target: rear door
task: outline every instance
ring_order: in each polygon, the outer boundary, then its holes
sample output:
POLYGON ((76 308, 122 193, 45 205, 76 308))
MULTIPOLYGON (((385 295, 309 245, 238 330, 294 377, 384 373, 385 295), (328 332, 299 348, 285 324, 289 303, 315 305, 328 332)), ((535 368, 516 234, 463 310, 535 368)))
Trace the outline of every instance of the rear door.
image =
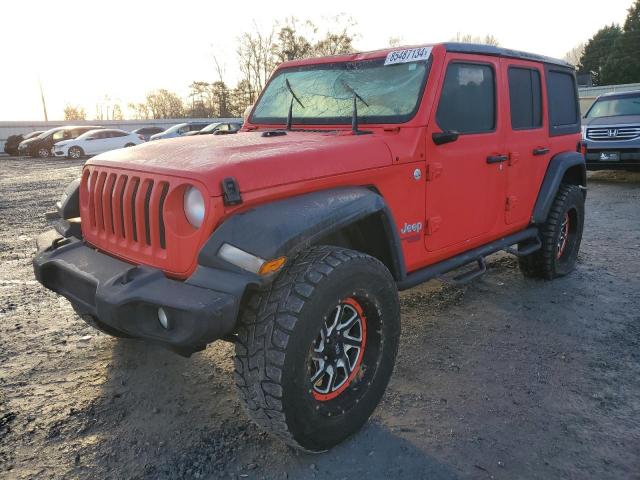
POLYGON ((503 58, 501 60, 503 91, 508 92, 507 127, 506 139, 509 156, 505 169, 507 177, 506 197, 504 201, 505 213, 505 223, 511 225, 526 225, 529 221, 540 183, 550 156, 550 146, 548 142, 548 133, 547 116, 544 109, 546 94, 543 78, 544 72, 541 64, 520 60, 503 58))
POLYGON ((123 148, 128 141, 128 133, 121 131, 115 131, 115 130, 111 132, 111 137, 110 141, 108 145, 108 149, 111 150, 121 148, 123 148))
POLYGON ((435 251, 451 247, 451 253, 468 248, 468 243, 487 236, 499 220, 503 223, 504 174, 505 152, 503 118, 498 113, 504 100, 498 93, 501 74, 499 58, 450 53, 446 56, 444 69, 439 83, 442 87, 430 120, 427 141, 427 175, 426 204, 427 218, 425 243, 428 251, 435 251), (445 131, 460 132, 457 140, 444 144, 437 145, 432 141, 433 135, 445 131))

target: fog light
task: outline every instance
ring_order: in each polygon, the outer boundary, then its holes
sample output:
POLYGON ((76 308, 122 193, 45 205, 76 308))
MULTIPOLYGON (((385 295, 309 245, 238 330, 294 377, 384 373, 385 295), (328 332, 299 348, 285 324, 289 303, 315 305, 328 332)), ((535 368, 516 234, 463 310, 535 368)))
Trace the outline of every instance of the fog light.
POLYGON ((162 327, 166 329, 169 329, 169 319, 167 314, 165 310, 161 307, 158 309, 157 316, 158 314, 158 319, 162 327))

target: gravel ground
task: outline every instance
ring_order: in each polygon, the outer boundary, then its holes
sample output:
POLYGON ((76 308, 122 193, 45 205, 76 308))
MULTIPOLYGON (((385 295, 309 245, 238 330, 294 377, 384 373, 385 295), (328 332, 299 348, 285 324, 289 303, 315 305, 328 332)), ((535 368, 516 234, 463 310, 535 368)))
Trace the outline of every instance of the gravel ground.
POLYGON ((433 282, 402 293, 403 332, 396 371, 381 405, 362 431, 327 454, 310 456, 292 451, 251 424, 240 408, 232 382, 232 345, 220 342, 188 359, 140 342, 114 339, 94 331, 76 317, 68 303, 35 283, 31 266, 35 236, 47 226, 44 216, 67 183, 78 175, 83 162, 1 158, 0 166, 0 478, 356 478, 503 479, 526 478, 640 478, 640 174, 602 173, 591 175, 584 240, 577 271, 552 283, 523 279, 512 257, 502 253, 489 258, 489 273, 468 287, 458 288, 433 282))

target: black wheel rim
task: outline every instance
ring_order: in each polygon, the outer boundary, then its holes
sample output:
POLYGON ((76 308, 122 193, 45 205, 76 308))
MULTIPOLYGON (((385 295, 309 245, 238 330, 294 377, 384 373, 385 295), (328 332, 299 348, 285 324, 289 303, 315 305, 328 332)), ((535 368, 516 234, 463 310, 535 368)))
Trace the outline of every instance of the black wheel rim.
POLYGON ((365 352, 366 344, 366 318, 360 304, 353 298, 347 298, 339 302, 327 317, 316 339, 312 344, 309 369, 313 397, 319 401, 328 401, 337 397, 347 389, 357 375, 365 352))

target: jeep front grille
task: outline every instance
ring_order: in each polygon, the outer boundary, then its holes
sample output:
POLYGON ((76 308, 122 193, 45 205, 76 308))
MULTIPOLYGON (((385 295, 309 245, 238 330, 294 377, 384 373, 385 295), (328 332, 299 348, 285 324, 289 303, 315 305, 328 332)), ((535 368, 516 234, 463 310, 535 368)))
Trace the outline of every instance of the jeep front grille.
POLYGON ((222 204, 221 199, 210 199, 205 212, 205 223, 197 230, 189 225, 184 215, 183 198, 187 187, 197 184, 202 192, 206 191, 199 182, 164 175, 141 173, 136 171, 102 166, 88 165, 83 172, 80 191, 80 208, 83 238, 95 248, 136 264, 142 264, 158 268, 175 277, 184 278, 195 268, 197 254, 213 228, 212 222, 218 217, 213 213, 214 205, 222 204))
POLYGON ((166 244, 164 221, 162 211, 169 186, 167 182, 157 182, 152 179, 143 176, 112 173, 93 169, 88 180, 89 202, 89 220, 91 228, 101 237, 150 247, 154 249, 166 249, 166 244))
POLYGON ((620 127, 612 127, 590 128, 587 129, 587 139, 595 141, 605 141, 628 140, 634 139, 640 137, 640 126, 622 126, 620 127))

